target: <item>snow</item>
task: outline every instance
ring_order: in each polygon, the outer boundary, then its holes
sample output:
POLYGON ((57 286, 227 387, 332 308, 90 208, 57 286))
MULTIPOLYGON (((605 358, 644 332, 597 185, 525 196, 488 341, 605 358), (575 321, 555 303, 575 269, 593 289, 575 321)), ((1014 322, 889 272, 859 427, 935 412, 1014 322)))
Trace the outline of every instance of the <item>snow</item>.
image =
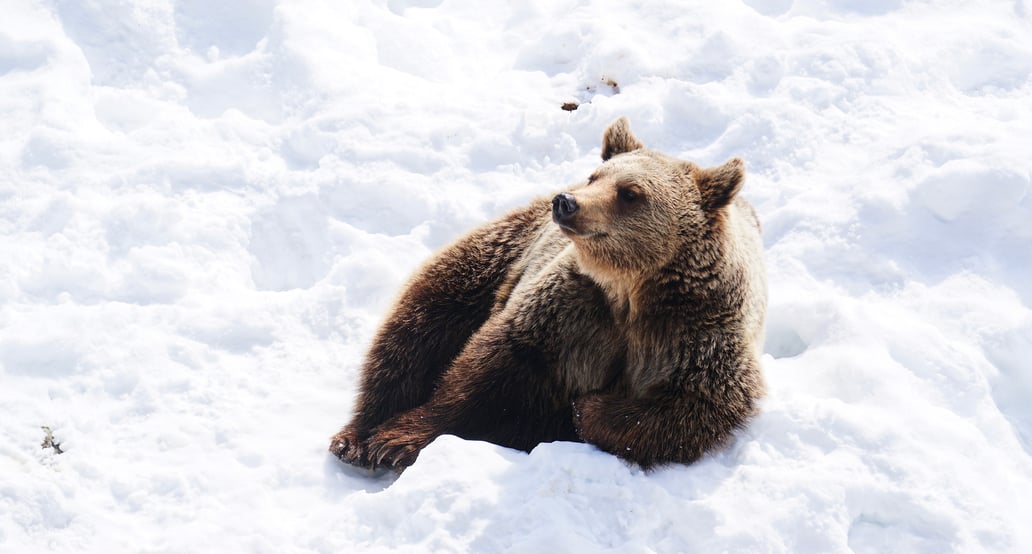
POLYGON ((1032 551, 1032 233, 1032 25, 1025 1, 769 0, 628 3, 570 0, 488 4, 453 0, 12 1, 0 19, 0 429, 0 552, 376 552, 663 552, 1032 551), (648 146, 708 165, 741 155, 751 171, 744 191, 763 220, 771 296, 764 367, 770 390, 761 415, 729 448, 693 464, 644 473, 584 444, 546 443, 528 454, 446 436, 437 439, 403 475, 344 467, 326 453, 328 439, 349 417, 363 351, 402 281, 426 256, 468 228, 586 176, 598 162, 601 131, 622 114, 648 146), (40 447, 49 426, 65 453, 40 447))

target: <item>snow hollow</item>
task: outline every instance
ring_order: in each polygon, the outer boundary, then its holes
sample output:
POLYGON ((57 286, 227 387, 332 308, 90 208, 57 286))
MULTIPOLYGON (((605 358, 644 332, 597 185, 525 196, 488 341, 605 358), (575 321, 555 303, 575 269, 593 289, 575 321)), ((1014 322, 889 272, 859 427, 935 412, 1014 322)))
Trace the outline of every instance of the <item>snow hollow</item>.
POLYGON ((1032 548, 1032 23, 1024 0, 749 0, 627 3, 572 0, 491 3, 451 0, 138 0, 12 0, 0 22, 0 552, 55 552, 1029 552, 1032 548), (326 453, 328 439, 349 417, 363 350, 401 283, 424 257, 470 227, 585 177, 597 165, 604 126, 624 114, 648 146, 709 166, 740 155, 750 170, 744 191, 762 219, 771 292, 764 368, 770 391, 761 416, 729 448, 698 463, 645 474, 585 444, 547 443, 528 454, 446 436, 436 440, 402 476, 346 469, 326 453))

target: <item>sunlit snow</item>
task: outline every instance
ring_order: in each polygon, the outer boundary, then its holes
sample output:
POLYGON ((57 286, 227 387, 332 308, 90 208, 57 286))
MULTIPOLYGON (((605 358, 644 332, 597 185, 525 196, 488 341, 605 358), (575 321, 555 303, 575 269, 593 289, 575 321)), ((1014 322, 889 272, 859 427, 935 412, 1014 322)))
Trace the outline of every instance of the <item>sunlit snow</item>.
POLYGON ((16 0, 3 2, 0 36, 0 552, 927 552, 1032 552, 1032 63, 1032 17, 1026 1, 904 0, 732 0, 719 2, 203 0, 16 0), (583 443, 544 444, 529 454, 442 436, 403 475, 346 468, 326 452, 329 438, 349 418, 363 352, 400 285, 427 255, 474 225, 586 177, 598 163, 602 130, 623 114, 647 146, 709 166, 740 155, 750 171, 744 191, 762 219, 771 293, 764 363, 769 392, 761 414, 730 447, 697 463, 645 473, 583 443), (42 447, 47 426, 64 452, 42 447))

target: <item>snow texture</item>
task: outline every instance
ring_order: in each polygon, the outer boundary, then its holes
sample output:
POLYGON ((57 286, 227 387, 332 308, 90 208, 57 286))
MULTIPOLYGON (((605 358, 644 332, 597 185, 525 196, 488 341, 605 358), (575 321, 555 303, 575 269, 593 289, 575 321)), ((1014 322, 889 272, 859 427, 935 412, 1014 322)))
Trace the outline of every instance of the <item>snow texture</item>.
POLYGON ((1032 552, 1032 79, 1032 22, 1024 0, 747 0, 674 2, 333 0, 8 0, 0 20, 0 540, 2 552, 930 552, 1032 552), (547 443, 528 453, 442 436, 403 475, 346 468, 326 454, 328 439, 350 416, 362 355, 398 288, 423 258, 470 227, 585 177, 598 164, 601 131, 622 114, 648 146, 707 165, 742 156, 751 171, 744 191, 763 219, 771 295, 764 367, 770 390, 759 417, 730 447, 691 466, 668 467, 647 474, 585 444, 547 443), (49 426, 64 453, 40 447, 49 426))

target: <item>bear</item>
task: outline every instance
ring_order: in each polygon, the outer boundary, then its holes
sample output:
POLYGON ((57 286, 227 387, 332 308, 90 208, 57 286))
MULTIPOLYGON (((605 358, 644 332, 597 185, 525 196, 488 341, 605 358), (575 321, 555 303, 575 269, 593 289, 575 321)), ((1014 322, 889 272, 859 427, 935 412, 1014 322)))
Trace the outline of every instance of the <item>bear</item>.
POLYGON ((600 166, 586 179, 549 199, 543 197, 471 232, 435 254, 411 278, 375 336, 362 368, 359 392, 351 421, 331 439, 330 452, 344 462, 368 468, 389 467, 399 471, 414 463, 420 450, 441 434, 449 434, 529 451, 542 442, 583 441, 647 470, 673 463, 689 464, 725 444, 756 412, 766 389, 760 366, 767 298, 759 219, 751 206, 739 193, 746 177, 743 161, 737 157, 710 169, 644 147, 622 116, 603 132, 600 166))

